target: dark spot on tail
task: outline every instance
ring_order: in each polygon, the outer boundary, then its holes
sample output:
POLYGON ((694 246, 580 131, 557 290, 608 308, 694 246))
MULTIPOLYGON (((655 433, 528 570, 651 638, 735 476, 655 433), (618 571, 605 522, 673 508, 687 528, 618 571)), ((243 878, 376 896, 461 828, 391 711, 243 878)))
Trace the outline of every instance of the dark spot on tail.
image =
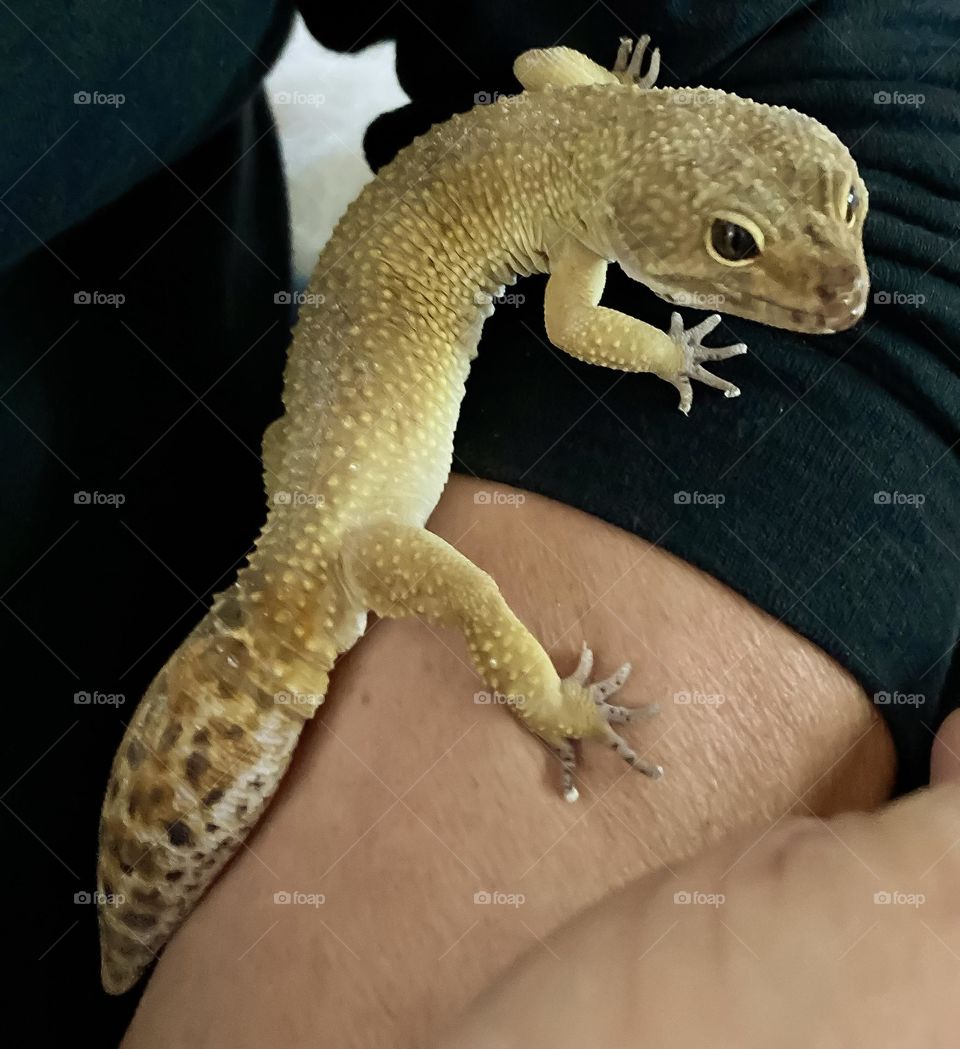
POLYGON ((245 619, 244 609, 235 597, 231 596, 223 599, 213 611, 216 616, 223 625, 229 629, 235 629, 241 626, 245 619))
POLYGON ((182 732, 182 724, 179 722, 174 722, 167 726, 162 735, 159 742, 159 748, 162 750, 169 750, 178 740, 182 732))
POLYGON ((179 847, 187 846, 193 843, 193 836, 189 827, 180 820, 176 820, 169 825, 167 829, 168 838, 172 845, 179 847))
POLYGON ((180 870, 174 870, 166 873, 165 876, 166 880, 172 883, 180 880, 184 876, 184 871, 180 870))
POLYGON ((148 891, 137 889, 133 890, 133 897, 136 902, 144 906, 151 907, 161 906, 163 903, 163 899, 159 889, 155 888, 148 891))
POLYGON ((203 805, 208 806, 212 806, 223 797, 224 791, 219 788, 215 788, 207 793, 202 800, 203 805))
POLYGON ((205 745, 209 743, 210 739, 209 729, 205 728, 197 730, 194 734, 192 741, 195 745, 205 745))
POLYGON ((157 922, 157 916, 131 911, 123 911, 120 916, 123 923, 132 929, 139 930, 148 930, 154 927, 157 922))
POLYGON ((209 769, 210 763, 206 756, 196 751, 190 754, 185 763, 185 769, 187 778, 194 787, 199 786, 199 782, 204 773, 209 769))
POLYGON ((245 730, 241 725, 234 723, 228 722, 218 719, 214 723, 217 732, 224 738, 232 740, 237 740, 243 737, 245 730))
POLYGON ((126 760, 131 769, 136 769, 141 765, 146 755, 146 748, 135 738, 129 741, 126 750, 126 760))

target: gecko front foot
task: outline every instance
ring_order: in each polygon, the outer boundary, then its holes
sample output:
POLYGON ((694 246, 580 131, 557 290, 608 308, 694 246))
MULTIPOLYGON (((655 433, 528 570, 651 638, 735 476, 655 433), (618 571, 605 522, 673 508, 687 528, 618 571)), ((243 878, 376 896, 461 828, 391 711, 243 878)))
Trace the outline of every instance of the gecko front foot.
POLYGON ((702 346, 702 338, 714 330, 721 321, 720 314, 713 314, 689 330, 685 330, 682 317, 677 311, 671 314, 670 338, 682 349, 683 363, 677 375, 668 379, 680 392, 680 409, 685 415, 689 413, 692 403, 692 390, 691 379, 695 379, 707 385, 723 391, 726 397, 738 397, 741 391, 737 386, 713 374, 701 366, 702 362, 722 360, 746 353, 748 348, 743 343, 711 348, 702 346))
MULTIPOLYGON (((594 737, 606 742, 630 765, 651 778, 661 778, 663 767, 643 761, 632 749, 610 726, 625 723, 638 718, 652 717, 659 713, 659 706, 653 703, 636 709, 609 704, 606 699, 622 688, 630 674, 631 664, 626 662, 607 678, 587 685, 593 666, 593 653, 584 641, 578 665, 571 675, 561 680, 561 687, 566 694, 583 694, 592 703, 599 718, 599 725, 594 737)), ((569 738, 556 741, 548 741, 551 749, 560 761, 563 771, 562 785, 564 798, 570 802, 577 801, 579 793, 573 781, 576 764, 576 754, 569 738)))
POLYGON ((656 84, 660 66, 660 53, 658 48, 653 49, 646 74, 640 76, 640 68, 643 57, 651 39, 649 35, 643 34, 635 45, 631 37, 622 37, 617 57, 612 72, 624 85, 635 85, 644 89, 650 89, 656 84))

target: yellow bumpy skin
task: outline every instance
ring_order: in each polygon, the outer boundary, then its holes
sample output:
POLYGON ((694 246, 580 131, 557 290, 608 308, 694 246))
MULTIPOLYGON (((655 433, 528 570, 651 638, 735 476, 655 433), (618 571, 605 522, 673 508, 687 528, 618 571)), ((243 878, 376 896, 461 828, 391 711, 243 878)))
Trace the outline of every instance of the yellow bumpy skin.
POLYGON ((678 387, 681 410, 689 411, 694 379, 735 395, 737 389, 702 366, 746 350, 742 345, 708 349, 701 342, 719 317, 687 330, 676 313, 668 333, 598 305, 608 261, 678 304, 708 293, 734 314, 812 333, 841 330, 862 315, 868 283, 860 237, 868 198, 850 153, 830 131, 804 115, 714 91, 653 89, 659 55, 640 73, 646 40, 635 49, 625 40, 612 72, 565 48, 526 52, 515 65, 526 93, 454 117, 406 147, 351 204, 318 260, 294 336, 285 375, 285 414, 265 433, 263 455, 270 512, 250 561, 152 682, 117 752, 103 808, 98 876, 103 984, 113 994, 129 988, 176 929, 259 817, 283 775, 303 724, 321 703, 334 660, 360 638, 370 609, 382 616, 414 616, 461 630, 479 675, 559 757, 566 798, 575 799, 573 740, 603 741, 649 777, 662 770, 641 760, 611 727, 633 713, 606 701, 626 681, 629 663, 603 682, 589 684, 593 656, 585 646, 577 672, 561 680, 542 647, 509 610, 492 579, 424 527, 446 484, 464 383, 492 302, 520 274, 549 272, 544 316, 550 340, 575 357, 620 370, 653 372, 678 387))

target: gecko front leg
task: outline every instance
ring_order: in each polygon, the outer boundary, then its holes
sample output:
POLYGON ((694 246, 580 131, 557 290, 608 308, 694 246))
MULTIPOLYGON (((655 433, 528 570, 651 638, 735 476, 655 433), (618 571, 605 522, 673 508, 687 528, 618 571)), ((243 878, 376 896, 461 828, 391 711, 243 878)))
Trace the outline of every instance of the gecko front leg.
POLYGON ((564 87, 596 84, 603 85, 635 85, 644 89, 652 88, 656 83, 660 66, 660 51, 656 47, 651 53, 647 73, 640 75, 640 66, 651 37, 645 34, 638 41, 635 48, 631 38, 621 38, 619 51, 612 70, 605 68, 576 50, 561 46, 542 49, 532 49, 521 54, 514 62, 514 74, 527 91, 538 91, 548 87, 564 87))
POLYGON ((714 348, 703 347, 700 340, 720 322, 720 315, 713 315, 687 331, 678 312, 672 315, 670 332, 666 333, 637 319, 599 305, 605 281, 607 261, 571 236, 549 252, 551 274, 545 291, 545 319, 547 334, 554 346, 581 360, 627 372, 650 372, 670 382, 680 392, 680 410, 687 415, 692 403, 692 378, 722 390, 729 397, 740 395, 738 387, 702 368, 703 361, 721 360, 747 352, 743 343, 714 348))
POLYGON ((572 780, 575 760, 570 740, 598 741, 612 747, 630 765, 654 779, 662 774, 661 767, 642 760, 610 725, 630 718, 627 708, 610 706, 605 700, 624 684, 630 669, 627 663, 606 680, 588 685, 593 660, 586 646, 578 668, 569 677, 560 678, 543 648, 509 608, 493 579, 443 540, 427 530, 383 520, 346 536, 341 558, 345 581, 359 602, 384 618, 418 618, 429 624, 455 627, 464 635, 474 667, 489 688, 501 696, 528 728, 541 738, 560 759, 564 769, 564 796, 572 802, 578 796, 572 780))

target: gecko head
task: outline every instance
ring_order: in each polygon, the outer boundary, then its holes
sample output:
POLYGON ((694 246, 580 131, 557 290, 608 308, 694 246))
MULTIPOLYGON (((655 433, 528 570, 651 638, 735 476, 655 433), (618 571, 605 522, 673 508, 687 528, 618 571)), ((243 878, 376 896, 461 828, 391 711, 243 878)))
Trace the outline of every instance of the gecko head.
POLYGON ((718 92, 717 108, 727 107, 719 128, 697 119, 687 120, 687 130, 695 132, 680 147, 670 148, 657 160, 667 175, 651 200, 649 177, 621 185, 610 202, 614 227, 610 239, 617 260, 627 273, 672 303, 737 315, 777 327, 815 334, 833 333, 853 326, 864 313, 870 284, 861 239, 869 197, 851 154, 835 135, 817 121, 787 109, 756 104, 718 92))

